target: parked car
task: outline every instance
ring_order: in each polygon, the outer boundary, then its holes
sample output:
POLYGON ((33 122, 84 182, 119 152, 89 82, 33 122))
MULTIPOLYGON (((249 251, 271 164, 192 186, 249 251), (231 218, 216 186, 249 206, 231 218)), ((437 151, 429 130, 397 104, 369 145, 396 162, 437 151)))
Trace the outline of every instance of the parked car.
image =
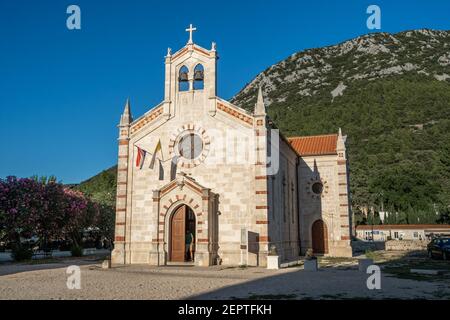
POLYGON ((427 249, 429 258, 441 257, 444 261, 450 258, 450 238, 435 238, 428 244, 427 249))

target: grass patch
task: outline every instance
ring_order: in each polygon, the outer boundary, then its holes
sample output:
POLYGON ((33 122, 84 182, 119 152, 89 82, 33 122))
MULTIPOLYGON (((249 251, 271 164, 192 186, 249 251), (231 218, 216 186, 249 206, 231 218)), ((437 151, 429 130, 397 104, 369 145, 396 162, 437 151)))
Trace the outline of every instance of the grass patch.
POLYGON ((366 258, 371 259, 375 262, 383 259, 383 252, 381 251, 377 251, 367 250, 365 253, 366 258))
POLYGON ((426 258, 412 258, 408 259, 406 258, 399 261, 389 261, 381 265, 383 271, 390 274, 395 277, 403 279, 408 279, 420 281, 435 281, 450 280, 450 264, 445 261, 433 260, 426 258), (432 275, 412 273, 411 274, 410 269, 442 270, 445 274, 432 275))

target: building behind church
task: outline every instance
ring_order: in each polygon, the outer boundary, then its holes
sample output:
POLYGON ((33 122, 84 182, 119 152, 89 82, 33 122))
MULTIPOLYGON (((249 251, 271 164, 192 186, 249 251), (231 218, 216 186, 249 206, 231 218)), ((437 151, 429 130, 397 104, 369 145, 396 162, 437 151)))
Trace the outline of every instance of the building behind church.
POLYGON ((189 258, 198 266, 207 266, 216 264, 265 266, 269 249, 275 248, 282 261, 296 259, 310 248, 317 254, 336 256, 351 256, 350 235, 351 223, 345 138, 340 131, 335 134, 306 137, 284 137, 267 116, 262 88, 258 92, 257 102, 253 112, 246 111, 217 96, 217 77, 216 71, 218 55, 214 42, 209 50, 199 46, 192 41, 192 32, 196 30, 191 25, 189 42, 175 54, 169 49, 165 58, 165 77, 164 100, 137 119, 133 119, 128 100, 119 123, 117 200, 114 249, 111 257, 114 264, 135 264, 165 265, 172 263, 186 263, 189 258), (192 257, 185 239, 188 234, 193 234, 192 257))

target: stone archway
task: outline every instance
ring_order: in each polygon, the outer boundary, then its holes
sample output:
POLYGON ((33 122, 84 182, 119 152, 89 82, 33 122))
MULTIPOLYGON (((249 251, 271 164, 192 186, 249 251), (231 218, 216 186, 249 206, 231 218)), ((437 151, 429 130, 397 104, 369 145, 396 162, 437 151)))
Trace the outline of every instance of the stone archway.
POLYGON ((314 254, 327 254, 328 252, 328 232, 327 227, 324 221, 320 219, 314 222, 311 228, 312 244, 312 249, 314 254))
MULTIPOLYGON (((195 255, 195 264, 201 266, 208 266, 214 264, 217 255, 218 243, 217 215, 216 206, 216 195, 211 190, 200 185, 192 178, 180 173, 176 179, 159 189, 153 191, 153 212, 158 212, 158 221, 156 227, 156 237, 152 241, 152 248, 150 252, 150 264, 155 265, 163 265, 172 260, 171 244, 172 244, 171 230, 172 226, 172 217, 177 214, 177 210, 184 206, 190 208, 195 217, 195 235, 194 239, 195 255)), ((178 256, 177 260, 181 260, 178 256)))

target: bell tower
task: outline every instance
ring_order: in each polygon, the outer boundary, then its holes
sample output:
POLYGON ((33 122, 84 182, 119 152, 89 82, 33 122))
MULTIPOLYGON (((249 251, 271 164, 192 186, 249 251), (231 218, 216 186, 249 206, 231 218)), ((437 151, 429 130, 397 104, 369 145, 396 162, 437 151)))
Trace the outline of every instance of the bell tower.
POLYGON ((213 42, 210 50, 201 47, 194 43, 193 38, 193 32, 198 29, 191 25, 185 30, 190 34, 186 45, 175 53, 169 48, 165 57, 165 80, 163 110, 163 115, 168 119, 174 116, 176 113, 181 111, 181 103, 183 100, 183 108, 185 104, 193 104, 194 100, 198 102, 202 99, 202 105, 207 105, 208 111, 213 115, 215 111, 216 85, 216 69, 218 56, 216 50, 216 44, 213 42))

